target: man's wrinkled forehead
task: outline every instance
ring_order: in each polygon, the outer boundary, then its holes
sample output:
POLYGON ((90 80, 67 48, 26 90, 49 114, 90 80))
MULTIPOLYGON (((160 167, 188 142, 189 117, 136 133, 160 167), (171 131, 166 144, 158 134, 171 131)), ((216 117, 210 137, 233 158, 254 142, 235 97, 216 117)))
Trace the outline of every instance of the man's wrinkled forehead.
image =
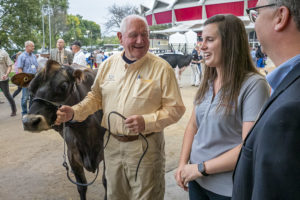
POLYGON ((127 30, 126 32, 140 31, 141 32, 147 32, 147 27, 143 21, 139 19, 133 19, 129 21, 128 24, 127 30))

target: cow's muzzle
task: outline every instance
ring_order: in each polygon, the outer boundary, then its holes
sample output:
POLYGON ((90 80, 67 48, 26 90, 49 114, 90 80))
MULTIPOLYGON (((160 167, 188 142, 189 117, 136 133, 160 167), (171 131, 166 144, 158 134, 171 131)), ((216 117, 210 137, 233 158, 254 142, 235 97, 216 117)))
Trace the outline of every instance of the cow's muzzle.
POLYGON ((44 116, 40 115, 34 115, 30 114, 28 115, 24 115, 23 119, 22 117, 23 126, 24 130, 32 132, 40 132, 44 130, 47 130, 51 128, 48 124, 44 116))

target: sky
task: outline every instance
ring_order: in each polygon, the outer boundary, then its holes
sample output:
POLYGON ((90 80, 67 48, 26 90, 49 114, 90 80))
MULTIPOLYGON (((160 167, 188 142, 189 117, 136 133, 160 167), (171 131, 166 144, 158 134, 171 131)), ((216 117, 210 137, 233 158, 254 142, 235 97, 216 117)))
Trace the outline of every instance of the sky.
POLYGON ((78 14, 82 16, 83 18, 84 19, 93 21, 100 25, 102 33, 103 33, 105 23, 109 17, 108 7, 112 6, 114 3, 121 6, 126 4, 138 6, 139 8, 140 4, 145 0, 69 0, 69 6, 68 13, 74 15, 78 14))

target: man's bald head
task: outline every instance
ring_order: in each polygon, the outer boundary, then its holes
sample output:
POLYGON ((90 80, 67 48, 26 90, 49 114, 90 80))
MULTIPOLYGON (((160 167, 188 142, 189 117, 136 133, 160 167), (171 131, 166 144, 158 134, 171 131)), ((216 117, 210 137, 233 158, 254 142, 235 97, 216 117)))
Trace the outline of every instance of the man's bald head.
POLYGON ((64 48, 65 43, 63 39, 58 39, 57 42, 57 47, 60 51, 61 50, 64 48))

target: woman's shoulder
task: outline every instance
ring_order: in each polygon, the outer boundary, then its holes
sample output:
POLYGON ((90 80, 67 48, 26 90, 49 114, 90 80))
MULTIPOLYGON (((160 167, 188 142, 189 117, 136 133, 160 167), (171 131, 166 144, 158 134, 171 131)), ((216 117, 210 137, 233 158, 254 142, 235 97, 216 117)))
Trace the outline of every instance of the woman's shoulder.
POLYGON ((245 77, 244 84, 248 83, 252 83, 257 81, 261 81, 260 80, 264 82, 266 82, 265 76, 262 75, 258 73, 250 72, 248 73, 247 73, 245 77))
POLYGON ((242 90, 244 90, 245 91, 255 89, 253 90, 260 88, 265 88, 263 89, 267 91, 269 90, 269 86, 267 81, 266 80, 265 76, 262 75, 258 73, 251 72, 247 74, 246 73, 245 79, 242 85, 242 90))

